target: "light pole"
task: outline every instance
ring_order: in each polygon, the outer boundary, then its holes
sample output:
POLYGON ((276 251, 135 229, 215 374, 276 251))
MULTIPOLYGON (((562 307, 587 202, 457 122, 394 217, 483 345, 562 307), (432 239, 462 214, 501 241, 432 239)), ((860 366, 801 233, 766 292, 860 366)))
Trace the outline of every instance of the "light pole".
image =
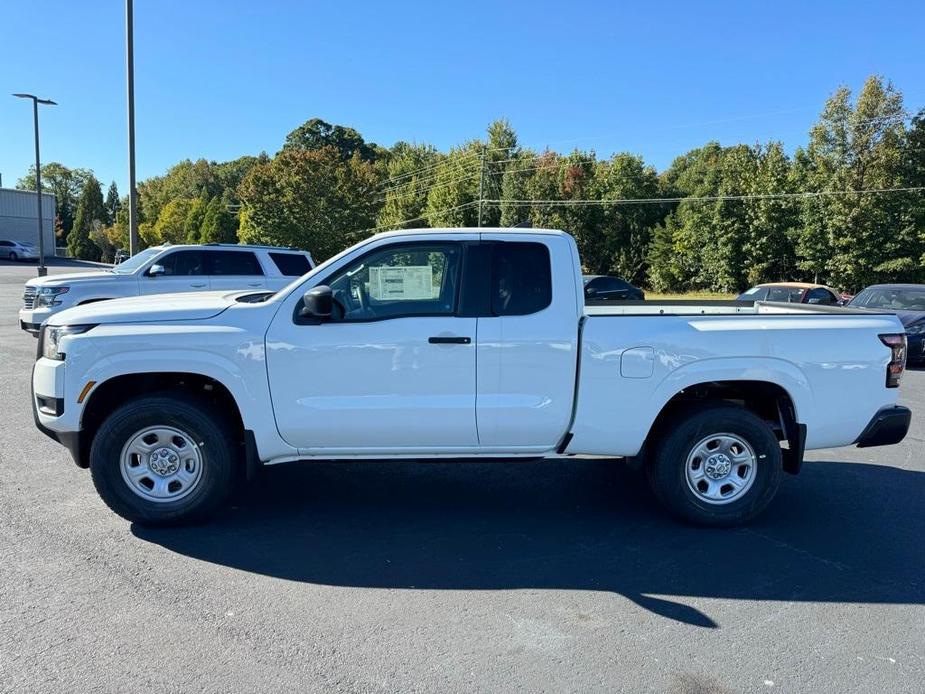
POLYGON ((48 273, 45 264, 44 240, 43 225, 41 176, 40 163, 38 104, 49 105, 58 105, 53 100, 43 99, 31 94, 21 93, 16 93, 12 95, 19 98, 31 99, 33 104, 35 148, 35 167, 38 222, 39 257, 38 276, 44 276, 48 273))
POLYGON ((135 135, 134 112, 134 57, 133 34, 133 0, 126 0, 126 57, 127 79, 127 105, 128 139, 129 179, 128 206, 129 238, 129 252, 132 256, 139 250, 138 237, 137 201, 135 173, 135 135))

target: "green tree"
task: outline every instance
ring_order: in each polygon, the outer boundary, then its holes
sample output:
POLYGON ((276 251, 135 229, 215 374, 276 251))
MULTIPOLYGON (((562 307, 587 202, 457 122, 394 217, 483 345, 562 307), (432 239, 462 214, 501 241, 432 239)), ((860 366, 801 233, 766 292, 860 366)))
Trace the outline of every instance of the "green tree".
POLYGON ((153 227, 154 238, 158 244, 163 243, 178 244, 186 241, 186 221, 194 202, 186 198, 176 198, 166 203, 153 227))
POLYGON ((377 220, 378 226, 385 228, 395 228, 427 226, 427 221, 418 219, 424 212, 427 202, 427 191, 438 176, 438 165, 444 157, 431 146, 399 142, 392 148, 388 161, 385 166, 386 180, 381 190, 383 204, 377 220), (402 223, 408 219, 416 220, 408 223, 402 223))
POLYGON ((201 230, 208 206, 210 201, 204 189, 202 194, 191 202, 184 224, 184 236, 187 243, 201 243, 201 230))
MULTIPOLYGON (((791 198, 759 198, 747 203, 747 231, 743 249, 746 283, 752 285, 766 282, 793 279, 797 277, 796 259, 793 238, 797 232, 799 213, 799 203, 791 198)), ((791 164, 779 142, 773 142, 758 148, 756 166, 748 190, 750 195, 784 195, 796 192, 796 183, 791 164)))
POLYGON ((900 268, 913 266, 918 260, 906 237, 895 232, 902 227, 903 195, 844 192, 899 187, 903 179, 902 152, 905 113, 900 93, 878 77, 871 77, 865 83, 856 101, 852 103, 850 89, 841 88, 828 100, 817 124, 813 127, 806 152, 799 155, 802 180, 811 192, 832 194, 808 198, 802 209, 802 231, 799 235, 797 248, 801 266, 818 279, 842 288, 857 290, 870 283, 892 278, 900 268))
POLYGON ((100 185, 96 178, 91 174, 87 179, 79 200, 73 227, 68 237, 67 245, 71 257, 96 261, 100 260, 101 254, 100 248, 91 240, 90 235, 92 231, 106 226, 107 214, 100 185))
POLYGON ((479 163, 483 145, 475 140, 461 147, 451 150, 448 156, 442 160, 436 170, 436 175, 428 189, 427 202, 424 213, 427 224, 432 227, 477 227, 478 217, 478 208, 477 204, 478 192, 479 163))
MULTIPOLYGON (((50 162, 41 166, 43 191, 53 192, 56 199, 56 215, 60 220, 63 233, 61 237, 63 242, 72 229, 79 198, 88 180, 92 175, 91 170, 80 168, 69 168, 57 162, 50 162)), ((17 181, 16 188, 24 190, 35 190, 35 167, 31 166, 26 176, 21 178, 17 181)))
POLYGON ((107 211, 107 222, 109 226, 113 225, 122 206, 116 182, 112 181, 108 189, 105 201, 105 207, 107 211))
POLYGON ((244 243, 268 243, 300 247, 311 251, 316 260, 326 259, 367 234, 366 229, 374 226, 380 204, 377 196, 378 178, 372 165, 356 155, 348 161, 343 161, 340 152, 331 146, 315 150, 296 148, 284 149, 271 160, 259 163, 248 173, 239 190, 242 203, 239 236, 244 243))
POLYGON ((312 118, 288 134, 282 150, 300 149, 308 151, 314 151, 327 147, 331 147, 337 151, 342 161, 347 161, 357 155, 364 161, 373 161, 376 157, 376 150, 374 145, 368 145, 360 134, 352 128, 330 124, 318 118, 312 118))
POLYGON ((208 203, 201 227, 200 242, 205 243, 237 243, 237 227, 234 218, 220 198, 212 198, 212 200, 208 203))

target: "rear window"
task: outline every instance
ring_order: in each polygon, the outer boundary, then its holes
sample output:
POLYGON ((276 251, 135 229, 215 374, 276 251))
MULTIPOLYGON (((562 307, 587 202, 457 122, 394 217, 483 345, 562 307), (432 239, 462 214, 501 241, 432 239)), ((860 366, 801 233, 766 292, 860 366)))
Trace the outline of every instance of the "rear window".
POLYGON ((501 242, 494 245, 491 284, 491 304, 492 314, 496 316, 507 316, 532 314, 546 308, 551 302, 551 272, 549 252, 544 244, 529 242, 501 242))
POLYGON ((270 252, 269 256, 282 275, 287 276, 300 276, 305 274, 311 270, 311 266, 306 256, 301 254, 270 252))
POLYGON ((210 275, 264 275, 262 269, 254 253, 249 251, 207 251, 210 262, 210 275))

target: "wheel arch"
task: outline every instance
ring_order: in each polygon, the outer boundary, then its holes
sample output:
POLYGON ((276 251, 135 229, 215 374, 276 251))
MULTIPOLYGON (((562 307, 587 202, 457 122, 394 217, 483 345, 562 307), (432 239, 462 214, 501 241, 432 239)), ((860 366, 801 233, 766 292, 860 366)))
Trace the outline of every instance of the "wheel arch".
POLYGON ((739 379, 723 379, 712 381, 703 381, 689 384, 673 393, 662 406, 647 434, 639 457, 644 460, 655 439, 678 417, 709 403, 725 402, 739 406, 753 413, 768 423, 774 431, 779 441, 786 442, 787 446, 783 451, 784 470, 795 475, 799 472, 803 457, 806 427, 797 419, 797 401, 789 390, 781 384, 767 380, 739 379))
POLYGON ((81 412, 79 453, 76 460, 80 467, 89 467, 89 447, 101 424, 112 411, 127 402, 144 395, 172 393, 183 393, 215 407, 226 418, 236 436, 236 442, 244 446, 254 438, 246 436, 240 408, 230 389, 218 379, 200 373, 172 371, 168 372, 132 372, 115 375, 100 383, 95 384, 88 396, 81 412))

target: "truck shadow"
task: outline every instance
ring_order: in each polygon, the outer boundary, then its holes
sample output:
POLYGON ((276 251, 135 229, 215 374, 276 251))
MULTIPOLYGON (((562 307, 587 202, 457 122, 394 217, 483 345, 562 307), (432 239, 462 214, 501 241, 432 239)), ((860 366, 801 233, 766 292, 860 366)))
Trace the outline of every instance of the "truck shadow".
POLYGON ((612 591, 661 616, 696 626, 717 627, 710 617, 685 603, 685 597, 753 600, 925 604, 922 539, 925 526, 925 473, 861 463, 808 462, 798 479, 787 476, 770 511, 746 529, 706 530, 677 525, 660 513, 641 476, 607 460, 564 460, 517 464, 478 463, 468 464, 333 463, 297 464, 268 469, 262 481, 219 518, 206 526, 169 529, 131 528, 136 537, 196 559, 289 580, 344 586, 465 590, 530 588, 612 591))

